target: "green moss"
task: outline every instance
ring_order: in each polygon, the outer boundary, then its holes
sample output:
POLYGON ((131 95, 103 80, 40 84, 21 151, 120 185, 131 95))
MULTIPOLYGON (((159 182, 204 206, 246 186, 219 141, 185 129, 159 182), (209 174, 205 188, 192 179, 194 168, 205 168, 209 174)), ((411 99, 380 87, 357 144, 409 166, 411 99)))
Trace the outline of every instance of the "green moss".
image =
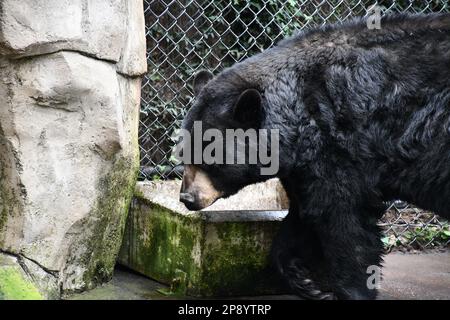
POLYGON ((2 129, 0 126, 0 247, 2 246, 3 238, 4 238, 3 233, 5 227, 8 214, 7 207, 8 209, 8 205, 7 201, 8 195, 6 191, 5 184, 7 182, 6 171, 5 166, 6 168, 6 159, 4 159, 4 155, 7 154, 8 150, 6 141, 4 138, 4 134, 2 129))
POLYGON ((167 295, 174 295, 187 294, 197 296, 223 296, 260 293, 259 294, 280 292, 276 286, 272 275, 266 271, 268 253, 272 240, 280 224, 274 222, 228 222, 214 223, 206 221, 196 214, 186 215, 176 213, 168 209, 143 199, 136 198, 134 207, 129 216, 119 260, 123 264, 139 272, 157 280, 170 285, 171 289, 162 292, 167 295))
MULTIPOLYGON (((4 228, 6 225, 7 215, 8 213, 6 207, 7 209, 7 205, 6 201, 4 201, 0 191, 0 235, 1 235, 4 230, 4 228)), ((0 236, 0 241, 2 237, 0 236)), ((1 241, 0 244, 1 246, 1 241)))
POLYGON ((17 268, 12 266, 4 266, 0 268, 0 300, 41 300, 44 298, 42 296, 35 286, 23 276, 17 268))
MULTIPOLYGON (((112 277, 118 254, 122 241, 126 220, 138 174, 139 164, 137 156, 126 158, 121 157, 116 160, 113 166, 101 180, 98 187, 101 197, 98 201, 95 208, 84 223, 83 230, 91 236, 87 239, 83 239, 82 243, 75 241, 71 250, 71 264, 75 263, 86 266, 87 270, 83 273, 81 283, 72 291, 84 290, 93 288, 99 284, 109 281, 112 277), (80 247, 85 249, 81 254, 77 251, 80 247)), ((66 290, 65 294, 71 293, 66 290)))
POLYGON ((202 222, 200 218, 176 214, 158 205, 140 201, 134 207, 128 220, 120 261, 127 265, 133 265, 135 270, 163 282, 170 284, 173 292, 179 292, 186 291, 187 282, 198 281, 200 277, 200 267, 199 263, 201 246, 202 222))
POLYGON ((134 197, 143 201, 147 200, 146 199, 145 195, 136 187, 134 191, 133 197, 134 195, 134 197))
POLYGON ((276 287, 276 281, 267 268, 268 262, 268 256, 272 239, 278 229, 278 225, 272 222, 225 222, 208 225, 202 258, 203 264, 203 271, 201 280, 192 292, 194 295, 210 296, 214 295, 219 296, 254 294, 276 293, 281 289, 276 287))
POLYGON ((8 197, 4 184, 6 181, 4 165, 5 164, 1 163, 1 158, 0 161, 0 248, 2 245, 4 228, 5 228, 8 215, 8 204, 7 199, 8 197))
POLYGON ((96 209, 93 213, 96 219, 93 233, 94 237, 86 247, 92 248, 89 258, 88 267, 89 271, 85 275, 85 281, 90 289, 98 283, 102 283, 111 279, 123 236, 126 220, 138 173, 138 167, 136 163, 131 163, 125 159, 120 159, 115 163, 108 176, 101 180, 100 189, 103 195, 99 201, 96 209))

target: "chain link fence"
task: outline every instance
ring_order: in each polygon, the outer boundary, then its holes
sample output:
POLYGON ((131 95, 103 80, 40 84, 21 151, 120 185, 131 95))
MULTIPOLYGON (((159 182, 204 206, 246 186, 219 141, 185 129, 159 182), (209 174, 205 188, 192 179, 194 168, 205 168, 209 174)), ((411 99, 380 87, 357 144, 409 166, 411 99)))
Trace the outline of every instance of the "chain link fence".
MULTIPOLYGON (((204 0, 144 0, 146 25, 148 72, 143 81, 140 123, 141 179, 166 179, 181 177, 182 169, 171 160, 171 153, 174 143, 171 138, 192 103, 193 91, 191 86, 194 74, 199 70, 206 69, 216 73, 231 65, 267 48, 298 30, 346 20, 352 17, 367 15, 375 1, 337 0, 317 0, 307 1, 285 0, 220 0, 216 1, 204 0)), ((444 243, 449 244, 450 234, 448 224, 440 220, 434 215, 403 205, 399 207, 398 202, 390 205, 382 223, 386 230, 386 238, 383 239, 388 247, 394 247, 400 244, 415 247, 429 247, 444 243)), ((405 1, 380 1, 376 3, 386 12, 450 12, 448 0, 405 1)))

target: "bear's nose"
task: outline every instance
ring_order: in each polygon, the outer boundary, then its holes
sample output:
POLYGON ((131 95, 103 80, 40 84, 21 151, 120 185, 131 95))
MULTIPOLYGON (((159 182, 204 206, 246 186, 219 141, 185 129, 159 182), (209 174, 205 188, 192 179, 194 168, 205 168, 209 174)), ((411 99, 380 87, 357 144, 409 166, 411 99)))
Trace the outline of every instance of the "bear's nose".
POLYGON ((194 203, 195 201, 195 199, 193 195, 189 193, 180 193, 180 201, 184 203, 185 205, 189 205, 194 203))

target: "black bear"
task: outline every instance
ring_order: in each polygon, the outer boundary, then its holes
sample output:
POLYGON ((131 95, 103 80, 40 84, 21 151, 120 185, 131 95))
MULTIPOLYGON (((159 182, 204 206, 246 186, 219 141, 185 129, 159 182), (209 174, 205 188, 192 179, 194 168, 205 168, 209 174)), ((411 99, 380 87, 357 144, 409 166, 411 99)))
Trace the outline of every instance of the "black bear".
MULTIPOLYGON (((201 120, 202 132, 211 129, 224 133, 227 129, 277 129, 279 133, 279 171, 272 175, 261 175, 261 162, 249 164, 192 162, 185 167, 180 199, 190 209, 202 209, 221 197, 227 197, 247 185, 277 176, 285 188, 290 200, 289 212, 273 244, 272 257, 274 265, 290 290, 300 296, 315 299, 333 298, 342 299, 375 299, 376 291, 367 285, 369 267, 381 265, 383 249, 380 230, 377 223, 385 208, 385 201, 401 199, 445 217, 450 218, 450 14, 431 14, 427 15, 395 15, 383 17, 379 29, 368 29, 366 20, 362 18, 346 23, 309 30, 282 41, 276 46, 230 67, 214 77, 206 70, 197 74, 194 83, 195 103, 183 121, 183 128, 192 133, 195 122, 201 120)), ((205 148, 204 140, 199 149, 205 148)))

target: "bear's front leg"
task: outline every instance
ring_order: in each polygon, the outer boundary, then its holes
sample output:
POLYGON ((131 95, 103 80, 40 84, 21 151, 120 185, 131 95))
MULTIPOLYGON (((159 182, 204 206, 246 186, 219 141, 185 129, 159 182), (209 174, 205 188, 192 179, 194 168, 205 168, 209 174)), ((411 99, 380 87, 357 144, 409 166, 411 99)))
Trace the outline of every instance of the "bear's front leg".
POLYGON ((319 279, 324 279, 325 277, 320 275, 320 265, 323 261, 322 252, 319 241, 312 227, 307 220, 301 221, 298 215, 297 207, 291 203, 289 213, 282 223, 281 227, 273 242, 271 254, 271 260, 288 290, 303 298, 315 300, 334 299, 334 295, 328 291, 324 291, 324 285, 319 285, 319 279))
POLYGON ((302 297, 317 299, 329 298, 348 299, 375 299, 377 293, 372 282, 368 286, 369 271, 380 267, 381 257, 383 250, 380 238, 380 231, 376 224, 376 218, 372 218, 370 211, 364 212, 342 207, 336 201, 332 207, 326 206, 330 210, 318 216, 313 216, 300 212, 298 206, 292 204, 290 211, 282 226, 278 235, 274 242, 272 256, 281 275, 286 281, 292 291, 302 297))
POLYGON ((380 230, 376 223, 378 221, 374 218, 370 218, 364 213, 360 212, 357 214, 354 210, 347 208, 346 211, 330 212, 320 219, 316 219, 315 225, 317 231, 317 235, 320 240, 327 281, 332 291, 338 299, 375 299, 377 295, 377 282, 381 280, 381 266, 383 249, 380 230), (372 279, 374 275, 380 277, 376 279, 372 279))

